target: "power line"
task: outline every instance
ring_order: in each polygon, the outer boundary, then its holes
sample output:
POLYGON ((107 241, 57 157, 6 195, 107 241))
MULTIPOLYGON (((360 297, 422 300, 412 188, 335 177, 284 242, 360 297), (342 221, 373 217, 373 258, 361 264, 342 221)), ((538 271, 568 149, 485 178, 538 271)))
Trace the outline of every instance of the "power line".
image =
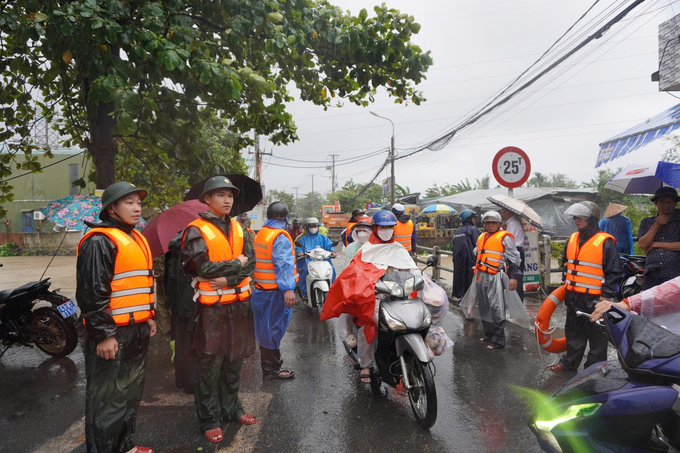
POLYGON ((5 182, 20 178, 34 173, 39 172, 45 169, 58 164, 64 161, 80 155, 86 152, 84 150, 82 151, 60 160, 44 166, 41 166, 41 168, 34 170, 6 179, 0 181, 5 182))

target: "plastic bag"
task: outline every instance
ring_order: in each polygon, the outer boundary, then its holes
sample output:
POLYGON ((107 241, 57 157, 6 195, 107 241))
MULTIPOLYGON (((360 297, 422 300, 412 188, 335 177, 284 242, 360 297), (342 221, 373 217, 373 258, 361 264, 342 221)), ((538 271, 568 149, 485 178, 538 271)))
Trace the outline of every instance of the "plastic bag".
POLYGON ((454 345, 453 341, 450 339, 441 326, 431 326, 425 340, 425 341, 435 356, 439 356, 446 350, 454 345))
POLYGON ((449 303, 447 294, 445 290, 435 283, 432 280, 428 275, 425 274, 421 276, 424 280, 424 288, 418 292, 418 295, 421 299, 426 304, 432 315, 432 323, 437 324, 445 317, 448 312, 449 303))

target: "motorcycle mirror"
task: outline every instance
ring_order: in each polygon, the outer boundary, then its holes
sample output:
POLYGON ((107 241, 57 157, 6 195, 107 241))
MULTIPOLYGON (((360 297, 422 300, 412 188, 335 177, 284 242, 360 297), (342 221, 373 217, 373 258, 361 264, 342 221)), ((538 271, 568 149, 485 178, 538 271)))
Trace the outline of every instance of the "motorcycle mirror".
POLYGON ((432 267, 436 266, 436 258, 434 255, 430 255, 428 258, 426 263, 427 267, 432 267))
POLYGON ((340 241, 338 240, 334 240, 336 241, 332 241, 332 246, 334 247, 338 245, 340 241))
POLYGON ((417 277, 413 288, 414 291, 418 291, 423 289, 424 285, 425 282, 423 278, 417 277))
POLYGON ((294 243, 295 245, 299 247, 303 247, 303 244, 298 240, 297 239, 294 243))

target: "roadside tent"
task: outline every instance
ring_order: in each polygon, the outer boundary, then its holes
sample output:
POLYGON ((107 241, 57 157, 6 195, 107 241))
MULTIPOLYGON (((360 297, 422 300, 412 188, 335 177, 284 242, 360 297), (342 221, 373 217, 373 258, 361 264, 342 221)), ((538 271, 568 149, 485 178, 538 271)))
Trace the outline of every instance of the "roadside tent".
MULTIPOLYGON (((561 237, 570 235, 575 229, 573 221, 564 216, 564 211, 573 203, 585 200, 594 201, 598 191, 592 189, 575 189, 551 187, 541 188, 521 188, 513 189, 513 198, 524 201, 542 217, 544 227, 543 232, 561 237)), ((427 206, 436 203, 449 205, 459 212, 465 209, 472 209, 480 213, 489 210, 500 210, 497 206, 488 201, 487 197, 498 194, 507 194, 507 189, 503 188, 473 190, 434 199, 428 199, 419 206, 421 210, 427 206)))

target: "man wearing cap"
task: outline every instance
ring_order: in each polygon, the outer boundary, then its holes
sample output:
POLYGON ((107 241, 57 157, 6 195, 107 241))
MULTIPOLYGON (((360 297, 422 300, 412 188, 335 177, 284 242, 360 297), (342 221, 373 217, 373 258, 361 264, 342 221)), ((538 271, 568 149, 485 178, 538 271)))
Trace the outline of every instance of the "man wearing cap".
POLYGON ((136 417, 144 386, 146 361, 150 337, 157 331, 154 316, 154 287, 151 251, 145 238, 134 229, 141 216, 141 203, 148 192, 126 182, 117 182, 108 187, 102 195, 102 208, 99 217, 102 221, 85 234, 78 246, 76 298, 84 319, 86 332, 84 347, 86 374, 85 432, 87 453, 118 453, 122 452, 153 453, 149 447, 136 447, 132 442, 135 431, 136 417))
POLYGON ((344 232, 340 235, 344 246, 347 246, 353 242, 351 231, 357 221, 365 215, 365 211, 358 209, 354 209, 351 214, 351 217, 344 232))
POLYGON ((604 217, 599 223, 599 227, 602 231, 610 234, 615 238, 617 250, 621 254, 634 255, 634 246, 631 223, 630 219, 621 214, 627 209, 627 206, 610 202, 605 212, 604 217))
POLYGON ((243 360, 255 352, 255 340, 253 314, 250 304, 250 276, 254 273, 255 255, 252 240, 243 230, 240 224, 229 216, 239 190, 225 176, 214 176, 206 181, 199 200, 208 205, 208 211, 199 214, 199 218, 189 224, 183 233, 181 257, 186 275, 193 278, 194 300, 198 303, 193 343, 197 356, 197 378, 195 388, 195 402, 200 428, 208 441, 215 443, 223 441, 223 433, 220 426, 223 422, 234 421, 240 424, 249 425, 256 423, 255 417, 246 414, 238 397, 243 360))
POLYGON ((412 255, 416 255, 416 244, 417 238, 414 224, 409 215, 405 213, 405 208, 401 203, 396 203, 392 206, 391 210, 397 219, 397 223, 394 234, 395 240, 401 244, 412 255))
POLYGON ((674 213, 675 205, 680 198, 673 187, 660 187, 651 199, 659 211, 657 216, 643 219, 640 224, 638 244, 644 249, 646 254, 644 290, 651 288, 680 275, 680 218, 674 213))
POLYGON ((251 220, 248 214, 246 213, 241 213, 237 218, 237 220, 240 224, 242 228, 249 236, 253 242, 256 235, 254 231, 250 228, 251 224, 251 220))

